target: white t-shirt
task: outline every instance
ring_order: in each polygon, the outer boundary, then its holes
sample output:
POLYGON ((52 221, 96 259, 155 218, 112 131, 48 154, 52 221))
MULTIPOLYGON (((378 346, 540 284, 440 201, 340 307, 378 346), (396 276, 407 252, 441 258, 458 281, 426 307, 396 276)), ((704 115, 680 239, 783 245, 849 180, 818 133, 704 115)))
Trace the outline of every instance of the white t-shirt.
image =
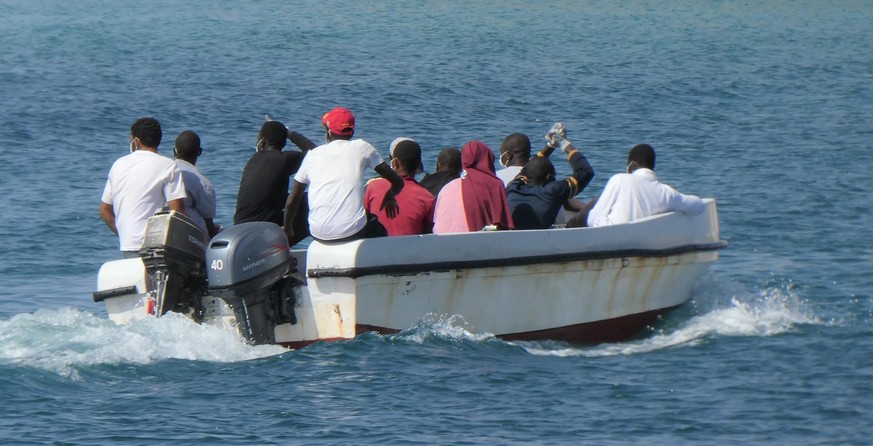
POLYGON ((653 215, 673 211, 681 211, 685 213, 694 215, 704 212, 704 203, 698 196, 681 194, 669 186, 659 182, 653 170, 641 168, 636 170, 631 174, 623 173, 617 174, 610 178, 595 205, 589 213, 587 221, 588 226, 594 227, 628 223, 653 215))
POLYGON ((308 151, 294 178, 299 183, 308 184, 309 221, 310 231, 313 237, 323 240, 336 240, 356 234, 365 226, 367 219, 364 207, 364 193, 363 178, 364 172, 377 166, 383 162, 376 149, 364 140, 336 140, 308 151))
POLYGON ((167 201, 185 198, 186 194, 181 174, 173 161, 155 153, 143 150, 139 150, 116 160, 112 166, 101 198, 102 202, 113 206, 121 251, 139 250, 143 244, 145 228, 149 217, 164 207, 167 201))
POLYGON ((214 190, 210 181, 200 173, 199 169, 194 165, 182 159, 176 159, 175 162, 181 173, 187 196, 183 201, 185 214, 189 217, 203 230, 204 234, 208 234, 204 219, 214 219, 216 210, 216 199, 214 190))
POLYGON ((500 170, 496 172, 496 176, 503 181, 505 186, 509 184, 522 170, 523 166, 510 166, 500 170))

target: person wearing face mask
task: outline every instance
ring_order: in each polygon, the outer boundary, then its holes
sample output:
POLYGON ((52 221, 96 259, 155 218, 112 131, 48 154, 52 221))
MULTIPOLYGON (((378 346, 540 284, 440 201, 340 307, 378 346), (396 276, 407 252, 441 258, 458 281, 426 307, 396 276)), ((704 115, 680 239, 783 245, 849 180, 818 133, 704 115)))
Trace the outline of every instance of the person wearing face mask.
POLYGON ((336 243, 388 235, 385 228, 374 215, 367 213, 364 207, 363 175, 370 168, 390 182, 392 186, 383 194, 379 207, 389 219, 394 218, 402 211, 398 206, 396 196, 404 187, 404 180, 383 161, 375 147, 361 139, 352 139, 355 131, 355 117, 348 109, 337 107, 326 113, 322 118, 326 143, 309 151, 294 177, 294 185, 285 207, 285 222, 284 229, 289 239, 295 238, 296 231, 291 223, 297 214, 304 192, 308 187, 309 209, 309 229, 313 238, 319 241, 336 243))
POLYGON ((617 174, 610 178, 601 194, 594 202, 588 213, 582 212, 567 223, 567 227, 579 227, 584 226, 595 227, 628 223, 653 215, 674 211, 680 211, 687 214, 696 215, 704 212, 704 203, 699 197, 680 193, 669 186, 658 181, 654 171, 655 163, 655 150, 649 144, 637 144, 630 151, 627 158, 627 172, 617 174))
POLYGON ((570 141, 565 138, 553 138, 551 144, 541 151, 538 156, 529 160, 515 179, 511 181, 507 187, 507 195, 516 229, 546 229, 552 226, 565 202, 579 193, 589 184, 594 175, 593 169, 583 154, 574 147, 570 141), (573 171, 573 175, 561 180, 556 180, 554 167, 547 157, 559 146, 562 148, 573 171))
POLYGON ((136 120, 130 128, 130 153, 116 160, 111 167, 101 198, 100 213, 102 220, 119 238, 120 249, 126 258, 138 257, 138 252, 142 245, 146 226, 149 218, 166 206, 170 209, 184 214, 183 199, 187 196, 180 170, 173 161, 156 153, 162 137, 161 125, 155 118, 147 117, 136 120))
POLYGON ((210 238, 214 236, 221 229, 213 222, 216 212, 216 198, 214 189, 211 182, 204 176, 196 166, 197 161, 203 152, 199 135, 191 130, 187 130, 180 133, 176 139, 173 151, 175 162, 181 172, 187 195, 183 202, 186 215, 210 238))
POLYGON ((529 138, 525 135, 521 133, 513 133, 504 138, 499 148, 500 155, 498 161, 503 168, 495 172, 496 176, 502 180, 505 186, 515 179, 531 157, 531 144, 529 138))
POLYGON ((380 222, 384 225, 389 236, 408 235, 428 233, 432 232, 435 197, 415 180, 415 175, 423 170, 421 158, 421 148, 419 144, 410 138, 402 137, 394 140, 390 146, 390 167, 405 181, 402 191, 395 196, 401 210, 394 218, 389 218, 385 210, 380 208, 382 199, 387 191, 392 185, 389 181, 383 178, 376 178, 367 183, 364 200, 366 212, 377 216, 380 222))
MULTIPOLYGON (((280 121, 269 120, 263 124, 259 132, 255 152, 245 165, 240 182, 234 218, 234 224, 257 221, 265 221, 274 223, 280 226, 284 225, 284 209, 289 191, 290 177, 297 172, 306 154, 317 145, 300 133, 290 130, 280 121), (282 151, 286 145, 286 140, 291 140, 301 151, 282 151)), ((308 207, 305 194, 301 197, 302 203, 299 213, 292 223, 295 230, 295 237, 289 240, 289 247, 300 242, 309 235, 307 219, 308 207)))

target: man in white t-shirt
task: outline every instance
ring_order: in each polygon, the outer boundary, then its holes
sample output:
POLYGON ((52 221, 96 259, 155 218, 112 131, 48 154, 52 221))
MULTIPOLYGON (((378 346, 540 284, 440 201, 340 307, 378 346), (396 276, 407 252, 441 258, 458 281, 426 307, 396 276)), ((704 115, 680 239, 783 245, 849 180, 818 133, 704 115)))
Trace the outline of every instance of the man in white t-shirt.
POLYGON ((286 205, 284 219, 284 229, 290 241, 294 235, 292 224, 304 192, 308 185, 309 227, 312 237, 319 241, 340 242, 387 235, 386 231, 375 216, 366 214, 364 207, 364 194, 363 175, 366 170, 372 169, 391 182, 392 186, 386 192, 380 207, 385 210, 388 218, 394 218, 399 211, 395 197, 404 186, 403 179, 386 164, 372 145, 361 139, 353 140, 355 120, 351 112, 344 108, 335 108, 322 117, 327 143, 309 151, 295 175, 293 188, 286 205))
POLYGON ((211 183, 200 171, 195 165, 202 152, 201 142, 198 134, 190 130, 186 130, 179 134, 175 141, 173 152, 175 158, 175 162, 181 173, 187 196, 183 201, 185 214, 199 226, 201 230, 211 238, 218 232, 218 228, 213 221, 216 211, 216 198, 214 189, 211 183))
POLYGON ((115 161, 112 166, 101 198, 100 213, 105 223, 119 238, 120 248, 125 257, 136 257, 143 243, 146 224, 149 218, 166 205, 169 209, 184 213, 183 200, 186 194, 181 174, 173 161, 158 154, 157 149, 162 137, 160 124, 153 118, 141 118, 131 126, 130 141, 131 153, 115 161))
POLYGON ((631 149, 628 156, 627 173, 619 173, 610 178, 601 194, 588 213, 582 212, 567 223, 567 227, 576 227, 585 226, 594 227, 629 223, 649 216, 672 211, 680 211, 687 214, 694 215, 702 213, 705 207, 703 201, 697 196, 679 193, 671 187, 658 181, 654 171, 655 163, 655 151, 649 144, 638 144, 631 149))

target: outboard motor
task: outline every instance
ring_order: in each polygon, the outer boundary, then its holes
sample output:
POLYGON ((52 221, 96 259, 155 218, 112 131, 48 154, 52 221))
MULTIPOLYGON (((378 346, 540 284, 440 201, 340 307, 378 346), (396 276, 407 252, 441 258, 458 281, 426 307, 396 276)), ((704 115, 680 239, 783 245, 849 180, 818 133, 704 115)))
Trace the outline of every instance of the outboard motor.
POLYGON ((240 334, 251 344, 275 343, 274 326, 286 323, 296 324, 294 287, 302 283, 302 279, 296 275, 294 258, 290 255, 287 237, 280 227, 273 223, 265 222, 249 222, 236 225, 221 232, 210 241, 206 255, 209 296, 221 299, 233 310, 240 334))
POLYGON ((206 246, 206 237, 203 231, 190 219, 183 214, 175 211, 162 211, 149 218, 146 229, 144 241, 139 253, 147 272, 151 275, 154 281, 155 306, 154 311, 155 316, 159 317, 169 311, 185 314, 199 322, 202 311, 201 300, 206 288, 205 254, 206 246))

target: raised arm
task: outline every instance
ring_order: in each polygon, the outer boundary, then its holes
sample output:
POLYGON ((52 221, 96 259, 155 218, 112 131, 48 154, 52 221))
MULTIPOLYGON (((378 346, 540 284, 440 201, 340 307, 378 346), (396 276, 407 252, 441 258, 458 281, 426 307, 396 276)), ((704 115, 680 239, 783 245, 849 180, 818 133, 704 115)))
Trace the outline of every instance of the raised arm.
POLYGON ((318 146, 305 136, 295 131, 288 129, 288 139, 295 145, 304 152, 306 152, 318 146))
POLYGON ((391 188, 386 192, 379 210, 384 210, 389 219, 394 218, 399 212, 399 208, 396 199, 396 195, 400 193, 404 186, 403 180, 394 170, 389 167, 387 163, 383 162, 373 169, 380 175, 391 183, 391 188))

